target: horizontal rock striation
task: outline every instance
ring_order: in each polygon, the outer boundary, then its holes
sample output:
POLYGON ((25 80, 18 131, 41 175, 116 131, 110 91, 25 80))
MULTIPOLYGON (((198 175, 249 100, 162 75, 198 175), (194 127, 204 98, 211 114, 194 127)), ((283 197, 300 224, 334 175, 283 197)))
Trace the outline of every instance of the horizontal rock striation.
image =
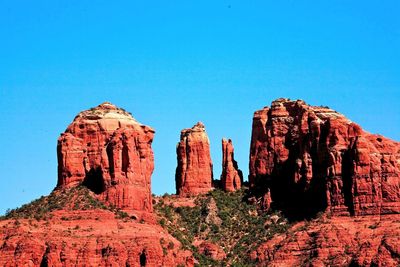
POLYGON ((25 219, 0 221, 0 266, 129 266, 193 266, 194 262, 191 252, 184 250, 179 242, 157 225, 137 222, 129 219, 116 219, 112 212, 101 210, 90 210, 85 211, 58 211, 53 214, 52 219, 36 221, 25 219))
POLYGON ((400 266, 400 226, 399 215, 369 216, 347 217, 339 217, 335 216, 330 219, 322 217, 315 221, 309 222, 302 222, 296 223, 287 233, 276 235, 268 241, 259 246, 256 250, 251 253, 251 257, 257 266, 400 266))

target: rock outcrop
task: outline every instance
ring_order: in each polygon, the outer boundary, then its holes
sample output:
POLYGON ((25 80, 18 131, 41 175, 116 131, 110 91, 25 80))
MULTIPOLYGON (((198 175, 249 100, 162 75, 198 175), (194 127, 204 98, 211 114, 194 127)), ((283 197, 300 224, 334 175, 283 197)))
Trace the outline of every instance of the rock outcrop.
POLYGON ((152 212, 151 185, 151 177, 154 167, 154 158, 151 146, 154 133, 153 129, 137 122, 131 114, 109 103, 104 103, 96 107, 79 113, 58 140, 57 152, 58 158, 58 178, 57 189, 73 187, 82 183, 95 193, 99 199, 119 208, 149 212, 152 212))
POLYGON ((253 251, 250 255, 256 266, 400 266, 400 224, 399 215, 344 217, 320 218, 307 223, 303 221, 296 224, 283 234, 276 235, 253 251))
POLYGON ((302 100, 292 101, 285 99, 278 99, 272 103, 271 108, 267 107, 255 112, 253 120, 252 136, 250 154, 250 170, 249 179, 250 185, 255 193, 263 197, 263 204, 266 210, 270 204, 280 208, 290 215, 297 216, 312 215, 320 211, 330 211, 334 214, 339 215, 391 214, 400 212, 400 143, 393 141, 382 136, 368 133, 359 126, 337 112, 326 107, 309 106, 302 100))
POLYGON ((20 219, 16 220, 12 219, 0 221, 0 266, 135 266, 194 266, 194 261, 190 251, 184 250, 179 242, 157 225, 153 224, 143 223, 129 219, 116 219, 113 212, 102 210, 57 211, 53 213, 51 218, 44 220, 20 219))
POLYGON ((237 190, 241 188, 241 185, 243 180, 243 176, 242 172, 238 167, 238 165, 234 158, 234 148, 231 139, 222 139, 222 156, 223 154, 222 164, 221 185, 222 189, 228 192, 232 192, 237 190))
POLYGON ((211 190, 212 186, 213 176, 212 161, 211 161, 209 140, 204 126, 201 122, 199 122, 191 128, 182 130, 180 137, 180 141, 177 145, 177 161, 178 165, 176 171, 176 190, 178 195, 183 196, 192 196, 205 193, 211 190))
MULTIPOLYGON (((154 197, 154 204, 157 209, 153 214, 150 180, 154 165, 152 146, 154 130, 135 121, 129 113, 109 103, 104 103, 93 109, 79 113, 58 140, 58 181, 56 189, 48 196, 36 200, 0 217, 0 266, 195 266, 223 265, 280 266, 400 266, 400 143, 365 131, 342 115, 329 108, 310 106, 300 100, 277 99, 268 107, 254 113, 250 158, 249 189, 227 194, 217 189, 206 196, 190 197, 209 192, 212 188, 213 178, 209 142, 203 123, 197 123, 193 128, 183 130, 177 148, 178 166, 176 172, 177 196, 154 197), (259 212, 260 205, 264 210, 274 206, 284 212, 272 214, 259 212), (311 217, 310 220, 289 220, 298 219, 311 217), (168 231, 184 242, 178 241, 168 231)), ((222 140, 223 168, 221 183, 225 191, 236 191, 242 184, 242 175, 235 161, 232 140, 222 140)))
POLYGON ((198 252, 202 254, 213 259, 213 260, 220 261, 225 259, 226 258, 226 254, 222 248, 220 246, 213 243, 212 242, 204 241, 198 246, 198 252))

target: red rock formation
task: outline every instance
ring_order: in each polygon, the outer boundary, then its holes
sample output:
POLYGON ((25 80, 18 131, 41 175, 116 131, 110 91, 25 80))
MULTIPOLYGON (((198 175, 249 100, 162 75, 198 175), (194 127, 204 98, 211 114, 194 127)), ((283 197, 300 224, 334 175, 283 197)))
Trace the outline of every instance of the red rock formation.
POLYGON ((150 189, 150 179, 153 169, 153 153, 151 147, 154 130, 135 121, 130 114, 107 102, 97 107, 79 114, 59 139, 58 148, 59 171, 57 189, 50 195, 32 203, 14 215, 16 219, 0 220, 0 266, 83 266, 87 265, 100 266, 194 266, 194 261, 191 252, 183 249, 180 243, 155 223, 155 216, 152 212, 152 201, 150 189), (129 214, 114 210, 99 209, 101 202, 96 203, 93 196, 115 206, 133 212, 129 214), (37 209, 44 214, 35 220, 21 218, 37 216, 26 209, 37 209), (81 184, 85 185, 89 190, 74 187, 81 184), (76 210, 77 206, 86 210, 76 210))
POLYGON ((222 139, 222 153, 223 157, 222 166, 221 183, 222 189, 226 191, 231 192, 235 191, 241 188, 241 185, 243 180, 243 176, 241 170, 239 170, 238 165, 234 158, 234 148, 231 139, 222 139))
POLYGON ((272 204, 287 210, 289 214, 300 213, 297 215, 312 214, 325 209, 338 215, 343 214, 359 215, 400 213, 400 143, 388 139, 382 136, 371 134, 362 130, 359 126, 335 111, 326 107, 319 107, 309 106, 302 100, 292 101, 285 99, 277 99, 271 106, 255 112, 253 120, 252 137, 250 155, 250 173, 249 177, 250 185, 254 191, 272 200, 272 204))
POLYGON ((36 221, 25 219, 0 221, 0 266, 88 266, 176 266, 180 265, 187 266, 194 266, 194 261, 190 252, 183 250, 180 243, 157 225, 137 222, 129 219, 116 219, 113 212, 102 210, 90 210, 86 211, 55 211, 51 219, 36 221))
POLYGON ((332 219, 322 218, 309 222, 303 222, 297 223, 289 230, 286 233, 274 236, 272 239, 264 243, 251 253, 251 257, 257 264, 257 266, 400 266, 400 224, 399 215, 385 215, 381 216, 338 217, 332 217, 332 219))
POLYGON ((154 130, 137 122, 129 113, 109 103, 103 103, 95 108, 79 113, 58 140, 58 179, 57 188, 69 188, 82 183, 98 195, 99 199, 120 208, 151 212, 152 208, 150 179, 154 168, 154 160, 151 145, 153 138, 154 130))
POLYGON ((210 153, 209 141, 204 125, 200 122, 199 122, 190 129, 185 129, 181 131, 180 141, 177 146, 177 159, 178 165, 176 171, 176 186, 177 194, 181 196, 191 196, 199 194, 206 193, 211 190, 213 177, 212 164, 210 153))
POLYGON ((199 253, 200 253, 213 259, 217 261, 220 261, 226 258, 226 254, 222 248, 220 246, 210 242, 206 241, 203 241, 198 247, 199 253))

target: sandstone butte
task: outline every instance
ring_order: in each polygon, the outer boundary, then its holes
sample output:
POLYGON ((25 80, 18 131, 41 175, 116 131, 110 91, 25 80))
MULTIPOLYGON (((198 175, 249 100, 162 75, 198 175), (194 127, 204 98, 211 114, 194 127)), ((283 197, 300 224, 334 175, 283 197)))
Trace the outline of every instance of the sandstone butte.
POLYGON ((266 107, 254 113, 250 154, 249 182, 251 190, 257 195, 264 210, 274 207, 284 211, 287 217, 298 219, 310 216, 315 216, 317 212, 324 211, 318 219, 297 222, 283 234, 276 235, 270 240, 264 243, 250 254, 257 266, 400 266, 400 144, 382 136, 368 133, 356 124, 337 112, 327 107, 310 106, 300 100, 279 99, 272 102, 271 107, 266 107))
POLYGON ((139 123, 126 111, 106 102, 94 108, 79 113, 58 140, 57 150, 58 162, 58 178, 57 189, 73 187, 82 183, 95 193, 99 199, 118 208, 148 212, 152 212, 151 185, 151 177, 154 167, 154 158, 151 146, 154 134, 154 129, 139 123))
MULTIPOLYGON (((344 116, 329 108, 310 106, 300 100, 277 99, 271 106, 255 112, 253 122, 249 170, 250 193, 254 194, 264 210, 272 208, 281 210, 292 222, 284 232, 273 234, 270 239, 258 243, 256 248, 247 252, 253 266, 400 266, 400 180, 400 144, 379 135, 370 134, 344 116)), ((62 198, 64 193, 82 184, 91 196, 128 212, 128 217, 117 217, 114 210, 99 208, 73 209, 78 200, 71 200, 65 208, 52 211, 45 219, 13 217, 0 220, 0 266, 193 266, 196 261, 190 251, 185 250, 181 243, 155 222, 157 217, 152 211, 150 180, 154 165, 151 144, 154 132, 150 127, 139 124, 131 115, 109 103, 105 103, 95 108, 80 113, 59 139, 58 150, 59 168, 57 188, 52 193, 62 198)), ((182 197, 154 198, 176 208, 197 206, 196 199, 186 197, 205 193, 212 189, 212 166, 208 139, 203 124, 199 123, 191 129, 183 130, 177 148, 178 166, 176 175, 177 193, 182 197)), ((202 239, 201 235, 191 244, 197 247, 198 252, 219 261, 234 258, 221 242, 202 239)), ((215 200, 211 198, 203 219, 211 225, 223 225, 215 200)), ((234 163, 232 143, 228 141, 223 147, 223 164, 232 173, 239 172, 234 163)), ((263 225, 266 232, 273 224, 285 226, 278 215, 273 215, 263 225)), ((247 240, 253 233, 246 232, 242 234, 247 240)), ((176 226, 182 235, 188 231, 176 226)), ((169 221, 169 227, 176 221, 169 221)), ((248 216, 258 216, 256 212, 248 216)))
POLYGON ((222 164, 221 185, 222 189, 228 192, 232 192, 237 190, 241 188, 241 185, 243 181, 243 177, 242 172, 238 167, 238 165, 234 158, 234 148, 231 139, 222 139, 222 156, 223 154, 222 164))
POLYGON ((376 134, 370 134, 341 114, 327 107, 309 106, 302 100, 292 101, 285 99, 279 99, 272 102, 271 107, 266 107, 254 113, 250 154, 250 163, 249 178, 250 186, 257 195, 262 197, 263 208, 267 209, 272 205, 284 211, 288 216, 301 217, 313 215, 321 211, 327 211, 334 215, 371 215, 394 214, 400 213, 400 143, 376 134))
POLYGON ((58 201, 46 205, 60 205, 66 193, 81 184, 88 188, 91 195, 110 205, 130 212, 120 219, 115 212, 101 208, 77 210, 73 208, 80 201, 72 201, 62 208, 50 212, 45 219, 35 219, 20 217, 0 221, 0 266, 176 266, 194 266, 194 261, 191 252, 183 250, 180 243, 155 222, 155 218, 152 212, 152 201, 150 187, 150 180, 153 169, 153 152, 151 146, 154 132, 150 127, 139 124, 129 113, 109 103, 104 103, 95 108, 79 113, 58 140, 58 184, 52 194, 57 196, 58 201))
POLYGON ((176 191, 179 196, 193 196, 209 192, 212 188, 213 174, 213 167, 210 154, 210 149, 209 140, 203 123, 199 122, 191 128, 182 130, 180 137, 180 141, 177 145, 177 164, 175 180, 176 180, 176 191))

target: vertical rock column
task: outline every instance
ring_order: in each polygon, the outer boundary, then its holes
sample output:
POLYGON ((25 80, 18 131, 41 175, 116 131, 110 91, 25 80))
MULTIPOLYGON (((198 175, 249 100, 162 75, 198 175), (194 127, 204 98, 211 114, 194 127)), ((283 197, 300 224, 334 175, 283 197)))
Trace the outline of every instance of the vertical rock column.
POLYGON ((211 190, 213 177, 212 163, 210 153, 210 148, 208 136, 207 136, 204 125, 200 122, 199 122, 191 128, 182 130, 180 137, 180 141, 177 145, 177 164, 175 180, 176 178, 176 190, 178 195, 183 196, 191 196, 206 193, 211 190))
POLYGON ((230 192, 236 191, 241 188, 241 186, 243 179, 242 171, 238 169, 238 165, 234 158, 234 148, 231 139, 222 139, 222 153, 223 157, 222 164, 221 185, 223 190, 230 192))

